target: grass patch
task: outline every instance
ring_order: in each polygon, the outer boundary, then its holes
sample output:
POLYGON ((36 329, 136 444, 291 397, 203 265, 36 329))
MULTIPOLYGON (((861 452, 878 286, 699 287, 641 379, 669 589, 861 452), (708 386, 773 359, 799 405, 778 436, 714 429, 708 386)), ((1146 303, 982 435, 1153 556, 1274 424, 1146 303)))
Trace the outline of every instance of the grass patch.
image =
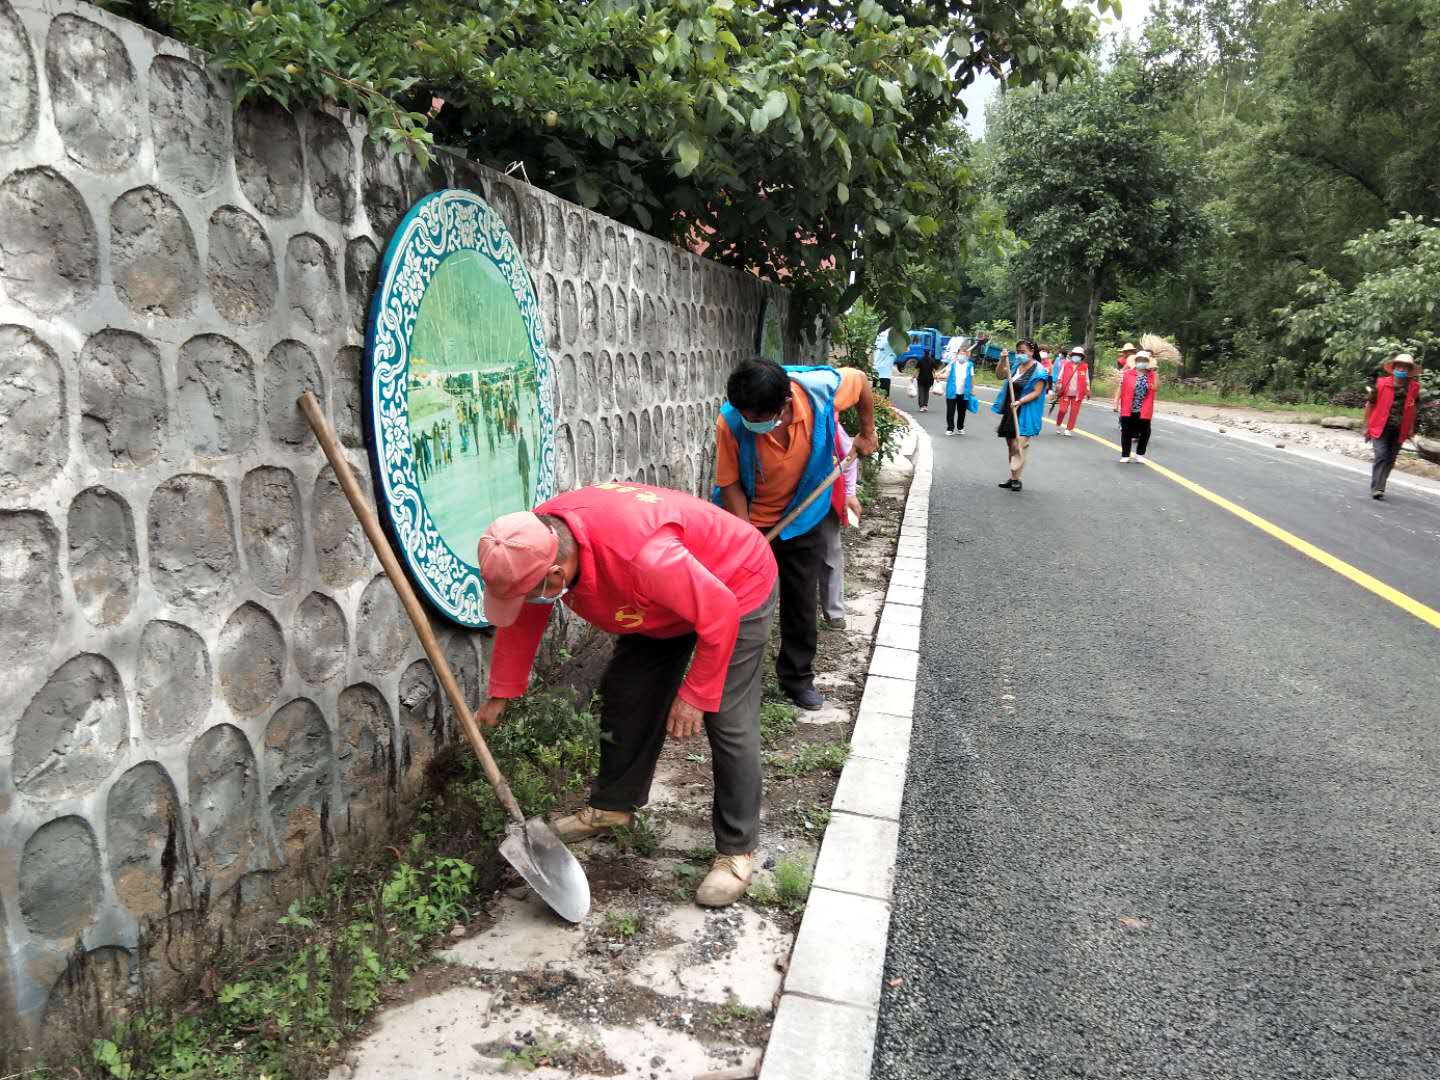
POLYGON ((611 838, 619 852, 623 854, 635 854, 647 858, 654 855, 660 845, 660 837, 649 815, 637 812, 633 817, 630 826, 620 826, 611 830, 611 838))
POLYGON ((754 883, 749 890, 749 894, 756 902, 766 906, 777 907, 792 913, 798 912, 803 909, 811 887, 812 875, 809 865, 798 859, 783 859, 778 862, 773 873, 773 882, 754 883))
POLYGON ((830 822, 832 812, 830 808, 817 805, 798 812, 803 828, 808 832, 817 832, 822 835, 830 822))
POLYGON ((762 704, 760 720, 762 746, 773 747, 782 739, 794 732, 798 724, 798 709, 791 704, 777 701, 767 701, 762 704))
POLYGON ((611 936, 619 939, 628 941, 635 936, 644 928, 645 920, 643 914, 637 911, 625 910, 616 910, 605 913, 605 932, 611 936))
POLYGON ((775 770, 783 778, 796 778, 816 772, 839 772, 848 758, 850 750, 848 743, 840 742, 831 742, 822 744, 805 744, 787 752, 767 752, 763 754, 763 763, 775 770))
POLYGON ((726 1002, 717 1009, 714 1015, 714 1022, 721 1027, 726 1027, 737 1024, 743 1024, 760 1019, 762 1015, 761 1010, 743 1005, 732 991, 727 996, 726 1002))

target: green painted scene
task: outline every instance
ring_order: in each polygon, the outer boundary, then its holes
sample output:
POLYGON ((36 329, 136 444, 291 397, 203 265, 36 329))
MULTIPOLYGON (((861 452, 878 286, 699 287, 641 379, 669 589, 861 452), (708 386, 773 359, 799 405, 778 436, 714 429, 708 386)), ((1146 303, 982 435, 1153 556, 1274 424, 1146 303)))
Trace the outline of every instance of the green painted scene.
POLYGON ((535 366, 523 320, 507 280, 486 256, 465 249, 447 257, 432 277, 421 303, 413 334, 408 389, 408 411, 415 468, 423 497, 442 538, 457 555, 473 563, 480 535, 495 517, 532 507, 540 457, 540 427, 535 366))

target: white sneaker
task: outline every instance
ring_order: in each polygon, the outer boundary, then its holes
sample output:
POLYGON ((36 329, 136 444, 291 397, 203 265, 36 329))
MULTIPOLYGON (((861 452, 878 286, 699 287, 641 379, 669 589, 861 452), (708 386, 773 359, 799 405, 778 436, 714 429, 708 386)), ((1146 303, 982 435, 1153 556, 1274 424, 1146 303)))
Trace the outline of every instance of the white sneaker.
POLYGON ((952 436, 956 433, 952 430, 948 430, 944 433, 947 437, 952 436))
POLYGON ((954 434, 958 436, 963 436, 967 433, 963 430, 957 430, 954 434))
POLYGON ((1063 433, 1068 437, 1074 437, 1075 431, 1068 429, 1063 433))
POLYGON ((1122 455, 1119 459, 1119 463, 1128 463, 1131 461, 1131 457, 1122 455))

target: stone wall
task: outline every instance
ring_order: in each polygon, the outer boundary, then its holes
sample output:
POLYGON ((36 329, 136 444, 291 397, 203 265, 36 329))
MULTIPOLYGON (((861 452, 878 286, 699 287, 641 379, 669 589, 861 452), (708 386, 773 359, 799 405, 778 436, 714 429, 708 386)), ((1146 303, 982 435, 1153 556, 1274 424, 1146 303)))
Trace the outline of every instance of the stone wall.
MULTIPOLYGON (((449 154, 427 169, 380 152, 346 116, 230 107, 227 88, 205 71, 204 58, 93 7, 63 0, 0 0, 0 470, 0 940, 0 1029, 34 1036, 73 957, 101 959, 118 993, 134 985, 136 940, 181 912, 242 912, 272 897, 309 854, 342 851, 369 820, 395 812, 448 727, 433 676, 294 401, 305 387, 318 393, 362 473, 367 473, 359 409, 360 344, 379 253, 409 204, 439 186, 473 187, 504 215, 531 269, 557 364, 558 487, 626 477, 703 492, 713 470, 709 434, 727 370, 751 350, 762 298, 786 306, 785 294, 449 154)), ((448 630, 445 649, 472 696, 483 684, 486 635, 448 630)))

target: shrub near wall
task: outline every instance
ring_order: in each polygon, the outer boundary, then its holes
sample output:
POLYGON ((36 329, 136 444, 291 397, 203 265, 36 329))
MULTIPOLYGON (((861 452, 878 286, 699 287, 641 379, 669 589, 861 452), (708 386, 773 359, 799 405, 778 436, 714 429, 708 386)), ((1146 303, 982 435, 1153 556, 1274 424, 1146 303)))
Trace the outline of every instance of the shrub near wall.
MULTIPOLYGON (((97 9, 64 0, 0 3, 0 476, 0 815, 0 1031, 34 1037, 73 958, 89 957, 118 996, 136 981, 135 948, 141 933, 203 910, 210 921, 240 917, 278 899, 306 859, 338 852, 398 809, 449 726, 429 667, 294 403, 304 388, 316 391, 363 475, 359 372, 364 320, 380 251, 409 204, 444 185, 477 189, 505 216, 537 284, 557 372, 559 488, 620 477, 704 492, 712 474, 711 430, 729 368, 751 350, 762 297, 786 307, 786 294, 444 153, 427 171, 377 150, 345 116, 232 107, 200 56, 97 9)), ((445 649, 472 698, 482 688, 486 635, 449 631, 445 649)))

